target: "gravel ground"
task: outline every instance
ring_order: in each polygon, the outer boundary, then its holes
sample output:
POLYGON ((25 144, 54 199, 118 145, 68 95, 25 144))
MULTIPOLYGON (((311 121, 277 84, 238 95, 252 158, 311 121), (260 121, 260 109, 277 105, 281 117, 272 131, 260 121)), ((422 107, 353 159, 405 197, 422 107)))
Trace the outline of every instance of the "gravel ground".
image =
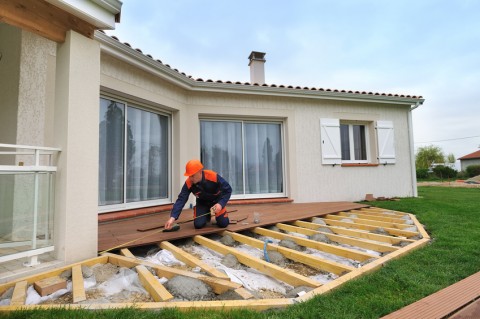
POLYGON ((449 182, 419 182, 418 181, 417 186, 434 186, 453 187, 474 188, 480 188, 480 184, 470 184, 463 182, 451 181, 449 182))

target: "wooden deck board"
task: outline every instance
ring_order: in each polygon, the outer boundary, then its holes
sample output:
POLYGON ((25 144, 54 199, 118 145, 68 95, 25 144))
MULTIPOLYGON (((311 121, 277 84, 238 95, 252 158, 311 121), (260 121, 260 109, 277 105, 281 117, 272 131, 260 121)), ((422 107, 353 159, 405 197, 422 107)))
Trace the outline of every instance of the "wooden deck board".
MULTIPOLYGON (((103 251, 127 243, 124 247, 133 247, 157 243, 163 241, 169 241, 177 239, 188 238, 198 235, 203 235, 222 232, 224 230, 236 232, 259 226, 272 225, 279 222, 290 222, 347 210, 364 208, 369 206, 361 204, 349 202, 319 202, 315 203, 292 203, 270 204, 248 205, 227 205, 227 211, 238 210, 228 215, 232 219, 238 220, 247 217, 244 221, 230 225, 225 229, 209 224, 205 227, 201 229, 194 229, 193 222, 182 223, 179 231, 161 233, 161 229, 144 232, 136 231, 139 229, 163 225, 169 217, 169 212, 164 212, 156 214, 124 220, 104 223, 99 224, 98 237, 98 251, 103 251), (253 212, 259 212, 261 215, 259 224, 253 223, 253 212)), ((193 214, 191 209, 186 209, 182 213, 177 222, 182 222, 187 221, 192 218, 193 214)))
POLYGON ((412 319, 420 318, 425 319, 444 318, 462 308, 476 299, 480 298, 480 272, 477 273, 466 278, 450 286, 396 311, 386 316, 382 317, 382 319, 412 319))

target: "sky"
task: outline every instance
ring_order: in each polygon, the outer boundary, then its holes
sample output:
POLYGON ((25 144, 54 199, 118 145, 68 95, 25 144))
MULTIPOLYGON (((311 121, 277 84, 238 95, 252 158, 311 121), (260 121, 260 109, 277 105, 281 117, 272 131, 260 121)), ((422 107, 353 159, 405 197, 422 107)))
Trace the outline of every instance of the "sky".
POLYGON ((404 0, 400 1, 362 0, 241 0, 122 0, 121 22, 116 24, 116 29, 107 33, 174 68, 196 78, 229 81, 251 82, 247 58, 251 51, 266 52, 265 79, 267 84, 288 85, 423 96, 425 103, 413 111, 415 149, 431 145, 439 146, 446 155, 451 154, 458 158, 480 149, 480 0, 404 0))

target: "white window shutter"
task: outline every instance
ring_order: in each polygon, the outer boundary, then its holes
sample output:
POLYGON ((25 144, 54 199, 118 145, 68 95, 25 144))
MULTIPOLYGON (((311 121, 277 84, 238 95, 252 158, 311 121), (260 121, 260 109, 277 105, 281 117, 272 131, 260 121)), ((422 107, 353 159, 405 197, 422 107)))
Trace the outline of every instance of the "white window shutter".
POLYGON ((378 156, 379 164, 395 164, 395 155, 394 134, 393 121, 377 121, 377 128, 376 126, 377 131, 378 151, 378 156))
POLYGON ((341 164, 341 151, 340 128, 340 123, 339 119, 328 119, 324 118, 320 119, 321 131, 321 142, 322 160, 322 164, 328 164, 332 165, 337 164, 341 164))

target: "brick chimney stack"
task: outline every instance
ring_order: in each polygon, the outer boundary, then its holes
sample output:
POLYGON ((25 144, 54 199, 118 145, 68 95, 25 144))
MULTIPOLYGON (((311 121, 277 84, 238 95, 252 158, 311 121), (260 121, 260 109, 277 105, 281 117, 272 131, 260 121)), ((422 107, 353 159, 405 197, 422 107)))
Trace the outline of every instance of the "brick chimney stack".
POLYGON ((251 85, 256 83, 260 85, 265 84, 265 76, 264 65, 266 61, 264 57, 266 53, 254 51, 253 50, 248 58, 250 60, 249 64, 250 68, 250 81, 251 85))

